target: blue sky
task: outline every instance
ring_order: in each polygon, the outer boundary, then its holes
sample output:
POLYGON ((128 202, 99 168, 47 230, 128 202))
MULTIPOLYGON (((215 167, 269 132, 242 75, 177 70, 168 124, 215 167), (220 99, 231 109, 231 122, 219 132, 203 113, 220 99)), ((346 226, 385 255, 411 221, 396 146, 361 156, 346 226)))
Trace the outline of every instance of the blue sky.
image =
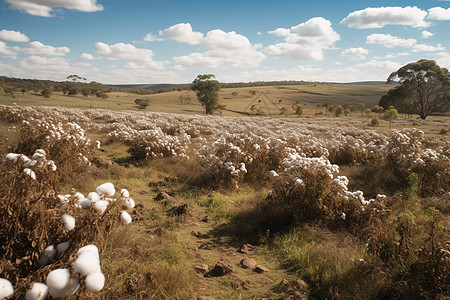
POLYGON ((370 80, 385 80, 390 73, 407 63, 424 58, 436 60, 440 66, 450 68, 450 1, 436 0, 407 1, 319 0, 315 1, 287 0, 270 1, 266 0, 215 1, 197 0, 157 1, 129 0, 0 0, 0 75, 24 78, 48 79, 62 81, 71 73, 86 77, 88 82, 95 81, 106 83, 189 83, 199 74, 214 74, 221 82, 287 80, 342 82, 370 80))

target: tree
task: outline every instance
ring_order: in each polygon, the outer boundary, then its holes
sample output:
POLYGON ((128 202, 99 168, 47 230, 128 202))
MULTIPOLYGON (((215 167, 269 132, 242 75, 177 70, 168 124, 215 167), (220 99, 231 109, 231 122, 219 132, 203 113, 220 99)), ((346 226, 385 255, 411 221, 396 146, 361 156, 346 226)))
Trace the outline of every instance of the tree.
POLYGON ((361 119, 363 117, 363 113, 364 109, 366 106, 366 104, 361 102, 358 102, 358 107, 360 111, 361 115, 361 119))
POLYGON ((214 74, 205 74, 203 75, 198 75, 191 85, 191 90, 195 91, 199 101, 205 109, 207 114, 212 114, 216 110, 221 107, 218 103, 218 99, 219 97, 218 93, 220 90, 220 83, 216 80, 214 74))
POLYGON ((70 75, 66 77, 66 79, 71 80, 74 82, 79 81, 86 81, 86 78, 84 77, 82 77, 78 75, 70 75))
POLYGON ((150 101, 149 99, 135 99, 135 103, 138 105, 138 109, 144 109, 149 105, 150 101))
POLYGON ((300 105, 299 104, 296 108, 295 114, 300 117, 302 116, 303 112, 302 106, 300 105))
POLYGON ((51 87, 47 87, 45 88, 41 91, 41 95, 42 94, 44 98, 50 98, 52 92, 52 88, 51 87))
POLYGON ((388 83, 397 83, 401 85, 389 91, 387 95, 383 96, 380 104, 389 105, 394 105, 399 109, 404 107, 418 114, 421 119, 426 119, 427 116, 434 112, 444 112, 450 110, 450 74, 447 68, 442 68, 433 60, 422 59, 416 62, 410 63, 402 67, 395 72, 391 73, 387 80, 388 83))
POLYGON ((398 118, 399 115, 397 110, 394 108, 392 107, 384 113, 384 118, 389 120, 389 131, 391 128, 391 124, 393 119, 398 118))
POLYGON ((340 117, 341 114, 344 113, 344 110, 342 106, 340 105, 338 105, 335 109, 335 111, 334 112, 336 117, 340 117))

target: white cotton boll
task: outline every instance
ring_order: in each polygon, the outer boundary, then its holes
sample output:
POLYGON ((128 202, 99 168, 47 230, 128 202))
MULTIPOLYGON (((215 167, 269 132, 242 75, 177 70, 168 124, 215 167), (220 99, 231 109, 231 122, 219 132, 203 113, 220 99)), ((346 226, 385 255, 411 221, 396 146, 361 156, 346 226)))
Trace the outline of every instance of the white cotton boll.
POLYGON ((75 226, 75 218, 72 216, 68 214, 64 214, 61 218, 60 221, 64 229, 68 231, 73 230, 75 226))
POLYGON ((87 275, 85 279, 86 288, 90 291, 93 292, 97 292, 103 289, 105 280, 105 277, 103 273, 99 270, 97 272, 87 275))
POLYGON ((122 197, 126 198, 130 197, 129 191, 125 189, 121 189, 120 193, 122 197))
POLYGON ((126 224, 130 224, 132 221, 132 219, 128 212, 124 211, 123 210, 120 217, 123 223, 126 224))
POLYGON ((76 192, 74 196, 79 200, 83 200, 85 198, 83 194, 79 192, 76 192))
POLYGON ((2 299, 11 296, 14 292, 13 286, 9 280, 2 278, 0 278, 0 299, 2 299))
POLYGON ((81 208, 86 209, 90 207, 92 203, 91 202, 89 199, 85 198, 83 199, 78 201, 78 203, 77 203, 81 208))
POLYGON ((135 203, 133 199, 131 198, 126 198, 128 199, 124 199, 123 204, 124 205, 122 205, 124 209, 131 209, 135 207, 135 203))
POLYGON ((100 200, 94 203, 94 209, 98 212, 102 214, 104 213, 107 208, 109 204, 110 203, 106 200, 100 200))
POLYGON ((48 289, 47 285, 43 284, 44 283, 34 282, 31 289, 26 292, 25 299, 28 300, 42 300, 46 298, 48 293, 48 289))
POLYGON ((86 252, 90 252, 96 255, 96 256, 99 260, 99 254, 97 246, 96 246, 92 244, 85 246, 79 249, 77 253, 77 257, 81 256, 82 254, 86 252))
POLYGON ((70 242, 68 241, 60 243, 59 243, 56 248, 57 253, 60 254, 66 251, 70 245, 70 242))
POLYGON ((33 160, 37 160, 43 158, 45 158, 45 155, 36 152, 36 153, 33 154, 32 158, 33 160))
POLYGON ((276 171, 272 170, 268 173, 272 176, 275 177, 279 176, 279 175, 276 171))
POLYGON ((100 149, 101 145, 101 142, 98 140, 96 140, 95 144, 96 142, 96 148, 99 149, 100 149))
POLYGON ((113 184, 108 182, 101 185, 96 188, 96 192, 99 194, 101 194, 109 196, 114 196, 115 192, 115 189, 113 184))
POLYGON ((44 265, 46 265, 52 261, 55 257, 57 252, 54 247, 54 245, 51 245, 46 247, 40 259, 39 260, 39 264, 43 266, 44 265))
POLYGON ((93 203, 98 202, 96 201, 100 200, 100 195, 96 192, 90 192, 87 197, 87 199, 88 199, 93 203))
POLYGON ((42 149, 38 149, 34 152, 45 156, 46 155, 46 151, 42 149))
POLYGON ((82 276, 86 276, 95 272, 100 268, 99 258, 97 257, 95 253, 88 251, 87 251, 78 256, 78 257, 75 261, 73 268, 74 272, 79 274, 82 276))
POLYGON ((341 219, 344 220, 346 219, 346 215, 343 211, 340 216, 341 219))
POLYGON ((5 158, 7 160, 5 161, 11 162, 15 162, 13 163, 17 162, 18 158, 20 154, 14 153, 8 153, 5 158))
MULTIPOLYGON (((69 269, 55 269, 49 273, 46 279, 46 283, 50 291, 52 290, 57 291, 63 290, 68 286, 70 277, 70 273, 69 269)), ((51 292, 50 294, 53 296, 51 292)))
POLYGON ((69 278, 67 285, 62 289, 58 289, 50 288, 49 286, 49 294, 54 298, 63 298, 65 297, 74 295, 80 286, 78 278, 69 278))
POLYGON ((25 168, 24 170, 23 168, 23 172, 31 177, 32 179, 36 180, 36 176, 35 172, 28 168, 25 168))

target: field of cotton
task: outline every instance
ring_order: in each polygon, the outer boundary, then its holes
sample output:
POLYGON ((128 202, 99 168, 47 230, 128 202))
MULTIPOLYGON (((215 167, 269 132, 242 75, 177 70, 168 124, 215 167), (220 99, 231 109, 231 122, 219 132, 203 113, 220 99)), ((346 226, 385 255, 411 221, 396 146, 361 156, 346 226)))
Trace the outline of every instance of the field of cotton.
POLYGON ((0 281, 0 298, 38 299, 71 297, 117 299, 238 299, 381 299, 444 299, 450 287, 450 145, 445 136, 426 134, 421 128, 449 126, 444 122, 424 120, 396 119, 393 130, 374 131, 363 118, 283 118, 206 116, 130 111, 86 110, 46 107, 0 106, 0 146, 2 179, 0 183, 0 281), (244 267, 242 261, 247 258, 256 259, 261 266, 244 267), (219 265, 228 265, 223 274, 215 272, 219 265), (249 252, 241 251, 243 245, 254 248, 249 252))

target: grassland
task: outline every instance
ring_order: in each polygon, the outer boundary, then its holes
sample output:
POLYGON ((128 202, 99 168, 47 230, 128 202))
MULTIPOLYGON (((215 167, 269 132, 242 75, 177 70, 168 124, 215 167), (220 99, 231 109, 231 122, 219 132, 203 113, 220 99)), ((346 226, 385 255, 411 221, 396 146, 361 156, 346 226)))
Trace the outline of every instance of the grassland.
MULTIPOLYGON (((346 116, 336 117, 325 112, 323 103, 373 106, 390 87, 382 85, 306 84, 295 86, 237 88, 221 89, 220 102, 226 105, 219 116, 199 117, 205 112, 191 91, 178 91, 142 96, 129 93, 110 93, 107 99, 54 94, 49 100, 39 95, 17 93, 14 98, 0 95, 0 105, 18 105, 5 109, 0 124, 1 154, 16 150, 21 143, 34 148, 51 146, 35 144, 47 135, 42 124, 75 122, 86 129, 86 136, 92 141, 99 140, 101 147, 88 153, 93 165, 63 177, 57 188, 62 194, 72 188, 85 194, 104 182, 113 182, 117 188, 126 188, 138 205, 130 211, 134 222, 127 226, 115 226, 112 234, 98 237, 102 269, 106 277, 105 288, 97 294, 82 289, 76 296, 85 299, 198 299, 203 296, 212 299, 385 299, 424 298, 446 299, 449 276, 436 270, 448 270, 450 259, 428 252, 431 246, 448 251, 448 225, 450 220, 448 180, 448 135, 441 132, 449 130, 449 116, 432 116, 425 120, 403 117, 394 120, 392 128, 405 131, 401 134, 390 133, 388 121, 382 120, 378 127, 369 126, 370 118, 355 111, 346 116), (313 168, 306 173, 283 170, 282 164, 293 152, 312 162, 320 160, 326 165, 328 159, 339 165, 340 174, 349 178, 348 190, 362 190, 368 199, 382 192, 389 197, 375 209, 385 212, 372 226, 364 225, 364 218, 353 219, 361 211, 348 208, 347 218, 327 212, 343 205, 329 178, 313 168), (302 174, 312 188, 301 196, 317 199, 322 189, 334 202, 323 208, 324 218, 307 221, 299 219, 280 230, 280 224, 310 209, 288 200, 286 184, 302 174), (218 277, 205 277, 200 265, 212 268, 221 259, 228 261, 235 270, 230 274, 218 277), (230 177, 220 160, 233 162, 236 170, 244 160, 249 172, 245 175, 230 177), (240 261, 248 256, 269 270, 261 273, 241 267, 240 261), (166 215, 170 207, 188 204, 188 215, 181 219, 166 215), (433 190, 404 180, 412 171, 418 172, 421 182, 437 188, 433 190), (186 147, 190 159, 166 153, 168 146, 186 147), (379 251, 370 251, 366 244, 370 235, 376 236, 381 245, 379 251), (140 111, 134 102, 136 98, 151 99, 149 107, 140 111), (158 154, 140 160, 134 154, 147 151, 147 146, 158 154), (304 117, 295 116, 292 106, 298 102, 304 107, 304 117), (246 242, 257 246, 246 254, 238 251, 246 242), (211 151, 220 148, 212 155, 198 155, 203 145, 211 151), (153 200, 162 190, 171 196, 163 201, 153 200), (415 139, 413 127, 425 133, 424 139, 415 139), (427 167, 412 161, 418 158, 431 160, 427 167), (389 157, 383 149, 388 144, 395 145, 389 157), (24 136, 21 127, 28 128, 35 136, 24 136), (279 180, 267 174, 274 169, 280 173, 279 180), (262 110, 259 116, 251 108, 253 104, 262 110), (253 147, 266 143, 274 149, 263 148, 253 147), (444 264, 434 264, 436 258, 444 258, 444 264), (409 161, 391 160, 404 155, 409 161), (59 106, 70 109, 46 108, 41 106, 59 106), (393 251, 386 259, 384 249, 393 251), (356 233, 351 226, 362 226, 356 233), (22 119, 32 122, 24 126, 22 119), (432 160, 434 152, 441 156, 432 160), (280 115, 283 106, 288 109, 280 115), (374 144, 377 150, 371 155, 374 144)), ((46 148, 50 158, 59 156, 46 148)), ((74 157, 67 154, 61 163, 74 157)), ((0 165, 6 171, 8 167, 3 161, 0 165)))

